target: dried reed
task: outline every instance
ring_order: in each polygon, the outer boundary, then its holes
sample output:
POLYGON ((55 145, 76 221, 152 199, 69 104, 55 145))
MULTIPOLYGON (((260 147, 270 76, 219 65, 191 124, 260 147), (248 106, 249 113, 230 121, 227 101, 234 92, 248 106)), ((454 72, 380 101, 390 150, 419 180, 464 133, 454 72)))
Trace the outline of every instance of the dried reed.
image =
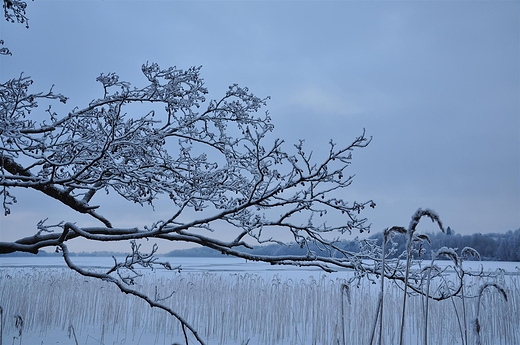
MULTIPOLYGON (((331 279, 325 275, 303 279, 287 279, 277 275, 270 277, 247 274, 172 273, 168 275, 156 275, 152 273, 143 277, 140 288, 151 296, 172 296, 163 302, 183 314, 209 343, 236 344, 246 343, 269 344, 367 344, 370 338, 378 299, 381 291, 379 286, 364 281, 345 290, 346 279, 331 279)), ((165 313, 151 308, 141 300, 122 294, 111 284, 93 279, 87 279, 67 270, 55 269, 4 270, 0 271, 0 293, 4 315, 20 315, 24 322, 23 329, 25 342, 29 341, 28 335, 35 334, 42 338, 60 329, 65 333, 72 323, 79 343, 88 336, 103 337, 105 343, 144 344, 161 344, 184 343, 183 329, 165 313), (142 341, 149 335, 150 342, 142 341)), ((467 299, 467 315, 478 315, 479 323, 487 326, 479 333, 483 344, 520 344, 520 330, 516 327, 520 314, 519 275, 506 275, 502 285, 508 296, 508 303, 496 303, 498 293, 491 289, 481 296, 479 313, 476 299, 467 299)), ((452 300, 430 303, 428 310, 429 319, 435 320, 435 331, 427 334, 429 344, 457 344, 455 336, 459 332, 452 300)), ((383 318, 382 341, 386 345, 399 343, 400 318, 396 317, 402 301, 402 288, 385 279, 384 312, 379 316, 383 318)), ((424 303, 421 297, 409 295, 406 314, 407 331, 404 336, 407 343, 422 343, 424 338, 424 303)), ((477 296, 480 284, 478 278, 468 277, 467 294, 477 296)), ((5 336, 18 333, 13 322, 4 323, 5 336)), ((475 342, 478 334, 470 332, 468 341, 475 342)), ((432 292, 440 288, 432 282, 432 292)))

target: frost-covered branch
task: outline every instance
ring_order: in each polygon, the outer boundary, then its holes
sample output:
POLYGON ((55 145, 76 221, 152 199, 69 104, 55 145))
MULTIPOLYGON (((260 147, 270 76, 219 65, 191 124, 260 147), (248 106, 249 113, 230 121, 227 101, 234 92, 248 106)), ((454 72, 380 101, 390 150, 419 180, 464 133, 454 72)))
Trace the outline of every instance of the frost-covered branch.
MULTIPOLYGON (((100 279, 115 284, 121 291, 121 292, 135 296, 147 302, 151 307, 160 309, 165 311, 175 318, 182 324, 183 331, 186 327, 201 345, 206 344, 200 337, 196 329, 191 326, 184 318, 172 309, 159 302, 154 300, 147 295, 137 290, 130 288, 126 282, 113 276, 108 273, 102 273, 86 270, 73 263, 69 254, 68 247, 62 243, 59 247, 62 253, 67 266, 71 269, 84 276, 100 279)), ((188 344, 187 339, 185 344, 188 344)))
MULTIPOLYGON (((328 234, 369 230, 366 220, 358 215, 365 206, 376 206, 372 201, 351 203, 341 198, 354 177, 345 175, 352 158, 352 150, 367 146, 371 140, 364 133, 344 147, 330 141, 328 152, 318 161, 300 140, 292 152, 285 149, 283 140, 276 140, 270 145, 264 144, 266 134, 274 130, 269 114, 259 112, 268 99, 254 96, 247 88, 232 85, 221 98, 206 100, 208 92, 200 75, 200 66, 183 70, 175 67, 162 69, 156 64, 144 64, 141 69, 148 83, 143 87, 133 87, 113 73, 99 75, 97 79, 102 84, 103 96, 83 108, 75 108, 62 116, 50 106, 55 100, 66 104, 67 98, 51 89, 47 92, 30 93, 32 80, 22 75, 0 85, 0 122, 2 146, 0 150, 0 182, 4 211, 8 215, 14 206, 16 188, 29 188, 41 192, 78 212, 88 214, 102 223, 107 229, 115 226, 114 221, 103 216, 103 206, 90 203, 99 191, 116 193, 124 200, 136 203, 153 205, 162 194, 172 201, 171 217, 156 222, 142 231, 126 233, 92 232, 77 225, 73 235, 101 241, 114 241, 158 237, 173 241, 191 236, 197 237, 198 230, 216 231, 223 222, 238 230, 235 245, 251 246, 247 239, 262 243, 277 240, 263 235, 267 228, 285 229, 301 247, 311 242, 336 251, 328 234), (41 113, 38 106, 41 102, 51 104, 41 113), (342 219, 334 224, 330 219, 342 219), (150 109, 143 111, 145 103, 150 109)), ((9 245, 0 244, 0 252, 34 251, 58 240, 68 240, 66 235, 49 238, 22 239, 9 245)))
MULTIPOLYGON (((283 140, 266 143, 266 135, 274 129, 269 113, 261 111, 268 99, 255 96, 246 88, 233 85, 219 98, 207 100, 208 92, 200 75, 200 66, 184 70, 174 67, 162 69, 157 64, 146 64, 141 67, 147 83, 136 88, 113 73, 99 75, 97 79, 102 84, 102 96, 82 108, 75 108, 63 114, 53 108, 53 102, 66 103, 68 99, 51 88, 48 92, 30 93, 32 80, 24 75, 0 85, 0 141, 0 183, 4 209, 7 215, 15 205, 15 193, 18 188, 29 188, 55 199, 77 212, 87 214, 100 221, 101 227, 84 227, 72 220, 56 219, 57 226, 38 231, 36 235, 0 244, 0 254, 21 251, 36 253, 41 248, 57 246, 79 236, 94 241, 131 241, 153 238, 173 242, 187 242, 212 248, 225 254, 277 264, 314 265, 330 271, 339 267, 356 269, 359 278, 371 274, 383 274, 391 279, 407 281, 402 263, 381 265, 381 250, 369 243, 358 253, 349 252, 336 245, 342 234, 369 231, 369 225, 361 213, 366 206, 375 207, 374 201, 347 201, 345 192, 354 179, 348 172, 354 150, 366 147, 370 142, 364 131, 350 143, 341 145, 331 140, 325 152, 312 152, 302 140, 288 148, 283 140), (93 198, 100 192, 117 194, 122 201, 154 205, 160 197, 171 201, 170 215, 142 228, 119 229, 115 220, 103 216, 102 198, 93 198), (267 242, 279 243, 282 236, 291 238, 308 253, 303 256, 265 257, 244 253, 243 249, 267 242), (227 242, 218 239, 223 227, 236 231, 235 239, 227 242), (38 103, 50 104, 43 112, 39 112, 38 103), (328 259, 315 252, 314 247, 328 254, 328 259), (375 261, 371 267, 366 260, 375 261), (279 235, 272 237, 273 229, 279 235)), ((409 238, 410 252, 412 244, 429 239, 413 234, 421 217, 429 217, 442 228, 439 217, 431 210, 418 210, 407 229, 402 228, 409 238)))
POLYGON ((13 23, 17 23, 24 24, 27 28, 29 27, 28 18, 26 15, 26 10, 27 4, 25 1, 13 0, 3 0, 3 5, 4 17, 6 21, 13 23))

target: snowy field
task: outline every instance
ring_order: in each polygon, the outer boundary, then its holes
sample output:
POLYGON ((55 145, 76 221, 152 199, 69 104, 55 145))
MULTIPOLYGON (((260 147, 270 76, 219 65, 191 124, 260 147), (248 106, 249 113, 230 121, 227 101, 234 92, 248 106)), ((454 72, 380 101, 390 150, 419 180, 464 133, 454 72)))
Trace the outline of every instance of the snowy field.
MULTIPOLYGON (((158 299, 171 296, 163 301, 182 315, 193 325, 208 344, 368 344, 376 314, 379 285, 365 280, 346 289, 345 282, 353 274, 347 270, 327 275, 318 269, 275 266, 232 258, 164 258, 174 265, 181 265, 181 272, 158 270, 146 273, 139 283, 139 288, 158 299)), ((0 304, 2 308, 3 344, 105 344, 164 344, 183 343, 183 334, 178 322, 164 312, 152 309, 136 297, 124 295, 109 283, 83 277, 65 268, 61 258, 0 258, 0 304), (23 322, 23 328, 16 327, 17 315, 23 322)), ((520 344, 520 288, 519 263, 487 262, 465 262, 465 268, 499 273, 493 281, 504 287, 508 296, 507 303, 492 288, 482 295, 480 315, 482 344, 499 345, 520 344)), ((461 344, 462 300, 458 298, 429 303, 428 344, 461 344)), ((389 284, 385 287, 383 344, 394 344, 398 342, 402 299, 402 287, 395 284, 389 284)), ((406 344, 424 343, 424 299, 415 295, 407 301, 406 344)), ((475 334, 472 327, 477 307, 477 298, 469 298, 465 300, 470 345, 475 343, 475 334)), ((81 266, 96 269, 107 267, 112 263, 112 258, 78 257, 73 260, 81 266)), ((473 278, 466 281, 466 295, 477 295, 479 287, 492 278, 473 278)))

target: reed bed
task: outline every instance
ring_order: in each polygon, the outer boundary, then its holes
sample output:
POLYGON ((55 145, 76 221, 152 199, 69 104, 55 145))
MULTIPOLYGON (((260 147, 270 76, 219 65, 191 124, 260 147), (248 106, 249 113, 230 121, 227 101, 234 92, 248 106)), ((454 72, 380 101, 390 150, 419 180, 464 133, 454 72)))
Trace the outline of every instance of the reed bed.
MULTIPOLYGON (((345 279, 338 278, 332 279, 325 275, 297 280, 278 276, 266 278, 255 274, 203 273, 172 273, 168 275, 150 273, 143 276, 138 287, 157 299, 166 298, 163 302, 184 316, 210 344, 290 344, 368 344, 376 313, 379 287, 367 281, 349 287, 350 300, 344 290, 345 279)), ((109 283, 80 276, 66 269, 0 269, 0 305, 3 311, 3 336, 10 341, 20 332, 15 326, 15 315, 23 319, 24 341, 27 334, 44 339, 57 336, 56 330, 70 334, 71 326, 80 344, 163 344, 182 343, 183 336, 179 323, 162 311, 153 309, 135 297, 124 295, 109 283)), ((509 297, 507 303, 491 288, 482 295, 480 308, 481 339, 483 344, 520 344, 520 288, 518 271, 515 275, 503 275, 499 278, 509 297)), ((461 344, 461 332, 455 309, 462 313, 462 300, 457 299, 429 303, 428 344, 461 344)), ((389 282, 385 286, 383 344, 394 344, 398 342, 403 291, 402 286, 389 282)), ((422 344, 425 318, 424 299, 420 296, 410 296, 407 305, 405 333, 407 344, 422 344)), ((470 330, 477 311, 477 298, 466 298, 465 305, 470 330)), ((480 282, 475 278, 466 287, 466 296, 476 296, 480 282)), ((475 332, 469 331, 469 344, 475 344, 475 332)))

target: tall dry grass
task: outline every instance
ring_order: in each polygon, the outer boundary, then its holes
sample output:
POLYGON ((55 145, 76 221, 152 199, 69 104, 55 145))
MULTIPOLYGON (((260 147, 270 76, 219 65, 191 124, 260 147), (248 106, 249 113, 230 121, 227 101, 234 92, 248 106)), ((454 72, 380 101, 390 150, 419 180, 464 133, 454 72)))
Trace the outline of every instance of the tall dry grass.
MULTIPOLYGON (((369 344, 381 287, 364 280, 359 285, 349 286, 347 295, 344 279, 330 279, 326 275, 297 280, 275 276, 268 279, 252 274, 173 273, 168 275, 145 274, 140 287, 158 299, 172 296, 162 301, 186 317, 211 344, 241 344, 253 339, 255 344, 369 344)), ((182 338, 182 330, 177 322, 162 311, 153 309, 137 298, 124 295, 111 284, 92 279, 87 279, 65 269, 2 269, 0 273, 0 305, 3 311, 4 338, 11 339, 17 332, 14 316, 19 315, 23 320, 24 337, 28 334, 37 334, 43 339, 57 329, 74 334, 72 342, 94 337, 99 341, 109 334, 120 343, 138 343, 144 334, 152 335, 155 344, 169 344, 182 338)), ((474 320, 478 313, 480 328, 479 337, 482 344, 520 344, 520 288, 518 272, 514 276, 502 272, 498 279, 509 297, 507 302, 491 289, 480 295, 478 289, 485 281, 469 281, 466 287, 466 295, 482 296, 464 301, 467 314, 474 320)), ((461 340, 456 311, 462 309, 462 299, 457 299, 438 302, 431 301, 428 307, 429 330, 426 336, 429 344, 460 344, 461 340)), ((394 344, 399 342, 403 287, 385 280, 382 344, 394 344)), ((406 309, 405 344, 423 343, 425 315, 422 296, 409 295, 406 309)), ((470 344, 477 342, 477 333, 468 334, 470 344)))

